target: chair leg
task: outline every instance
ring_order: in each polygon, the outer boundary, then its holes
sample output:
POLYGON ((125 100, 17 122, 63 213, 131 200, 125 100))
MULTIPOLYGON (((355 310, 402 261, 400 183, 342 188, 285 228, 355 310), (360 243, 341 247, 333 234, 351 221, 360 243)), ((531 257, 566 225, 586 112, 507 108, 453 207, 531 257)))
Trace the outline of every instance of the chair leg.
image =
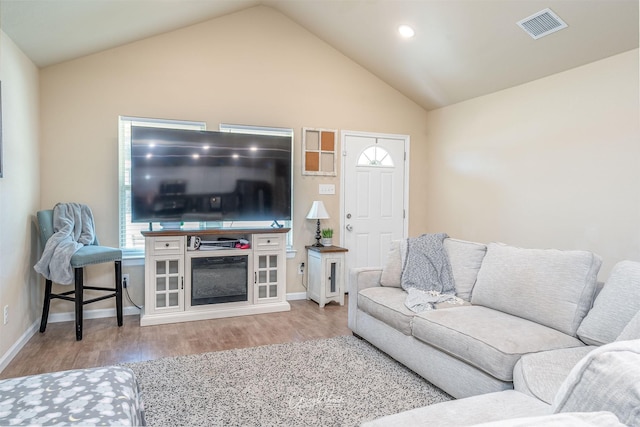
POLYGON ((82 340, 83 314, 83 300, 84 302, 83 291, 84 287, 83 283, 84 273, 83 268, 75 268, 75 297, 74 295, 75 308, 76 339, 78 341, 82 340))
POLYGON ((117 323, 119 327, 123 325, 123 299, 122 278, 121 261, 115 261, 115 279, 116 299, 116 303, 117 323))
POLYGON ((43 334, 45 332, 48 320, 48 316, 50 307, 50 299, 52 288, 52 281, 47 279, 45 281, 45 290, 43 308, 41 323, 39 331, 43 334))

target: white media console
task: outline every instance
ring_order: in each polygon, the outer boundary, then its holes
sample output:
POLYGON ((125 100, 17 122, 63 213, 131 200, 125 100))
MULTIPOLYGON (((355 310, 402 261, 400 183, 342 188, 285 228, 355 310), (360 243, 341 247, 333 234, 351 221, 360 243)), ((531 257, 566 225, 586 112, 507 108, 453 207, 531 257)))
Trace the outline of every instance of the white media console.
POLYGON ((140 322, 142 326, 275 312, 291 310, 286 298, 286 251, 285 238, 288 228, 262 229, 221 229, 144 231, 145 243, 145 302, 140 322))

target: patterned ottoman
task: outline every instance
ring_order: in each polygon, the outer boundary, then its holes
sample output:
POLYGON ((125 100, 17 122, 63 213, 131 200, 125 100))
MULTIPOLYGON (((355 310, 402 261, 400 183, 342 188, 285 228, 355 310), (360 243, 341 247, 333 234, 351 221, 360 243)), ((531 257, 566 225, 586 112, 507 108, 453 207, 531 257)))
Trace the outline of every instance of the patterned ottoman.
POLYGON ((66 371, 0 380, 0 425, 102 425, 141 426, 145 425, 143 404, 134 372, 127 368, 113 366, 96 368, 66 371))

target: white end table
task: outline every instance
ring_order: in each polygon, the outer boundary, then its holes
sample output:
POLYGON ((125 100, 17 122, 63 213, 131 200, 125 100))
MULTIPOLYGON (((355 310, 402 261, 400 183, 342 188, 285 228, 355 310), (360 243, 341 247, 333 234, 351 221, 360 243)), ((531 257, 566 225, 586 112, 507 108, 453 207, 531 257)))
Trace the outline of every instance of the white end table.
POLYGON ((306 246, 307 251, 308 281, 307 298, 316 301, 321 309, 326 304, 332 301, 344 306, 345 282, 344 274, 345 254, 349 250, 336 246, 324 246, 320 247, 312 246, 306 246))

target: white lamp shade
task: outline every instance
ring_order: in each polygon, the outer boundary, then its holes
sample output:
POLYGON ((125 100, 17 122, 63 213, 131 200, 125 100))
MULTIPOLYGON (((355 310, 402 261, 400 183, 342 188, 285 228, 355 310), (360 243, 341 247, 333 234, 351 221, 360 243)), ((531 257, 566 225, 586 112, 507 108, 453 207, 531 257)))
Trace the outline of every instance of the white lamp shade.
POLYGON ((305 219, 326 219, 330 218, 322 201, 314 201, 310 210, 305 219))

